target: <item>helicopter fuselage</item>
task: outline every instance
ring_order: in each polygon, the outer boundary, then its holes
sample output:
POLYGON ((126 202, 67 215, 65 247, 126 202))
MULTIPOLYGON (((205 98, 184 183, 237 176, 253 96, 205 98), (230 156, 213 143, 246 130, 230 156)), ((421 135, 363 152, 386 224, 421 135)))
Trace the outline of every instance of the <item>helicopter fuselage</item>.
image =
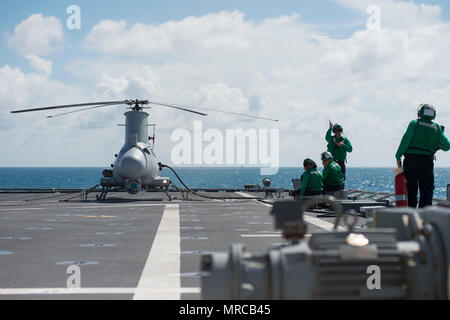
POLYGON ((159 176, 160 170, 158 163, 151 144, 149 143, 148 130, 148 115, 146 112, 133 110, 125 113, 126 121, 125 142, 122 148, 118 154, 111 170, 104 170, 101 180, 101 185, 106 188, 119 187, 123 188, 131 194, 135 194, 144 189, 159 187, 167 187, 170 183, 170 178, 159 176))

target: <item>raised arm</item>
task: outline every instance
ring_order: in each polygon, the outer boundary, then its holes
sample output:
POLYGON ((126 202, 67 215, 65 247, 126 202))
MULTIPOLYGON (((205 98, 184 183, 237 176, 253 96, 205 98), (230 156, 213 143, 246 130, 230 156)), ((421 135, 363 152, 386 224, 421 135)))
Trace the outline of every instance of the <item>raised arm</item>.
POLYGON ((332 128, 331 128, 327 130, 325 138, 326 140, 330 145, 333 144, 332 133, 331 135, 332 131, 332 128))

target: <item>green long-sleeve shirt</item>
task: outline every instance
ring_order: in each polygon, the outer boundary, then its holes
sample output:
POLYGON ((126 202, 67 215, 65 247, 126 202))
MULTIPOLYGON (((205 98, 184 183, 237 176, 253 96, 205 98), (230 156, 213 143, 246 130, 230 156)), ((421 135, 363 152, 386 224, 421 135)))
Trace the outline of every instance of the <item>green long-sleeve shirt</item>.
POLYGON ((301 181, 301 193, 302 197, 307 191, 322 191, 323 189, 323 180, 322 175, 318 170, 317 168, 310 168, 303 173, 300 179, 301 181))
POLYGON ((323 183, 326 184, 333 186, 336 186, 344 184, 345 180, 345 179, 340 166, 336 162, 332 161, 328 164, 328 165, 324 167, 323 174, 323 183))
POLYGON ((401 157, 406 154, 415 154, 434 155, 439 147, 444 151, 450 150, 450 141, 447 139, 439 125, 432 121, 427 119, 420 119, 411 121, 402 139, 395 156, 397 160, 401 160, 401 157))
POLYGON ((337 136, 332 136, 332 130, 331 128, 327 131, 325 139, 328 143, 328 150, 333 156, 334 160, 345 161, 347 156, 347 152, 350 153, 353 149, 351 144, 348 138, 343 135, 339 138, 335 137, 337 136), (342 142, 345 144, 341 147, 339 147, 335 144, 338 142, 342 142))

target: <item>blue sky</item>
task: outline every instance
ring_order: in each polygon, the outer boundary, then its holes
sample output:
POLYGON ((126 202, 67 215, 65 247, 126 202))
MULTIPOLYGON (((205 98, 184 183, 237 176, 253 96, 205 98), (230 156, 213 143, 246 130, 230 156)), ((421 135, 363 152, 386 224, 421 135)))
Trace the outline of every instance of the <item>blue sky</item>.
MULTIPOLYGON (((7 30, 13 28, 18 22, 23 20, 33 13, 39 12, 57 17, 62 20, 66 17, 65 10, 69 5, 75 4, 80 6, 83 11, 83 17, 86 29, 90 28, 102 19, 125 19, 131 22, 159 23, 173 19, 177 20, 192 15, 196 16, 218 11, 240 9, 249 19, 256 20, 288 14, 295 12, 299 13, 305 22, 317 24, 348 24, 354 22, 365 23, 364 18, 332 0, 317 0, 313 1, 291 0, 271 1, 257 0, 247 0, 243 1, 235 0, 220 1, 200 0, 193 0, 189 1, 177 0, 158 1, 146 0, 113 1, 103 0, 71 1, 61 0, 57 1, 47 0, 26 1, 22 0, 1 0, 0 9, 4 13, 0 22, 1 30, 7 30)), ((443 17, 448 18, 450 14, 448 9, 450 5, 448 1, 438 0, 417 1, 413 2, 440 6, 444 9, 443 17)))
MULTIPOLYGON (((238 10, 245 14, 247 20, 260 21, 264 19, 297 13, 302 22, 313 25, 318 29, 334 37, 344 37, 365 26, 367 16, 356 11, 345 7, 333 0, 317 0, 313 1, 297 0, 284 0, 280 1, 266 0, 229 0, 225 1, 195 0, 188 1, 182 0, 155 1, 143 0, 114 1, 102 0, 84 0, 74 1, 60 0, 56 1, 48 0, 27 1, 23 0, 1 0, 0 5, 0 12, 4 13, 0 22, 0 29, 3 33, 12 32, 18 23, 34 13, 41 13, 45 16, 53 16, 59 19, 64 24, 68 16, 66 12, 67 7, 74 4, 81 8, 82 20, 82 29, 69 31, 65 33, 66 49, 58 55, 56 53, 53 57, 56 61, 87 54, 81 48, 84 36, 102 19, 125 20, 130 24, 139 22, 147 24, 157 24, 172 20, 179 20, 191 16, 198 16, 223 10, 238 10)), ((0 61, 22 68, 28 68, 28 63, 8 47, 5 41, 0 41, 0 61)), ((442 17, 448 20, 450 16, 450 2, 440 0, 431 0, 419 1, 414 2, 440 6, 443 10, 442 17)), ((69 80, 70 75, 63 69, 55 68, 54 78, 69 80)))
POLYGON ((320 23, 335 22, 346 22, 350 16, 348 10, 343 10, 341 6, 332 1, 321 0, 317 1, 269 1, 253 0, 239 1, 235 0, 219 1, 198 0, 186 1, 179 0, 159 1, 132 0, 128 1, 109 1, 105 0, 83 1, 53 1, 49 0, 33 1, 25 1, 3 0, 0 5, 1 12, 8 12, 8 16, 3 18, 0 24, 3 29, 13 27, 17 22, 22 20, 32 13, 41 12, 61 18, 65 18, 65 9, 70 5, 75 4, 81 7, 85 15, 85 21, 88 29, 102 19, 125 19, 132 22, 160 23, 172 19, 179 19, 193 15, 201 15, 222 10, 231 10, 238 9, 246 14, 249 19, 257 20, 296 12, 300 13, 305 21, 320 23))
MULTIPOLYGON (((55 1, 49 0, 29 1, 1 0, 0 5, 0 12, 5 12, 0 21, 0 31, 12 33, 16 25, 34 13, 41 13, 45 16, 53 16, 59 19, 64 24, 68 16, 66 12, 67 7, 74 4, 78 5, 81 9, 82 26, 81 30, 66 30, 65 39, 67 46, 63 52, 59 51, 50 56, 56 64, 62 65, 65 60, 90 54, 80 49, 85 35, 97 24, 103 19, 120 20, 125 20, 130 24, 136 23, 157 24, 172 20, 180 20, 190 16, 198 16, 224 10, 239 10, 245 14, 246 19, 258 21, 268 18, 297 13, 303 21, 318 25, 323 25, 323 30, 337 34, 353 32, 358 26, 365 23, 364 17, 359 14, 328 0, 311 1, 267 1, 253 0, 241 1, 237 0, 217 1, 200 0, 186 1, 181 0, 157 1, 140 0, 120 1, 97 0, 91 1, 55 1), (342 29, 328 28, 329 25, 341 25, 342 29)), ((0 41, 0 60, 13 66, 28 70, 28 62, 8 47, 5 41, 0 41)), ((63 68, 54 68, 54 79, 74 81, 69 73, 63 68)))
MULTIPOLYGON (((269 18, 295 13, 299 14, 302 21, 316 25, 325 31, 337 35, 341 33, 347 34, 354 31, 357 27, 365 24, 365 17, 358 13, 341 6, 334 1, 325 0, 311 1, 272 1, 250 0, 243 1, 235 0, 219 1, 199 0, 185 1, 181 0, 157 1, 140 0, 118 1, 99 0, 89 1, 57 1, 47 0, 33 1, 1 0, 0 5, 0 12, 8 12, 0 20, 0 29, 4 32, 12 32, 18 23, 34 13, 41 13, 45 16, 53 16, 59 19, 64 23, 67 19, 66 8, 74 3, 81 8, 82 30, 74 30, 66 32, 66 42, 72 44, 71 49, 64 51, 65 55, 84 54, 80 49, 84 35, 103 19, 120 20, 125 20, 130 24, 141 22, 148 24, 157 24, 172 20, 179 20, 191 16, 199 16, 224 10, 232 11, 237 9, 244 13, 247 19, 257 21, 269 18)), ((4 40, 0 47, 0 60, 26 68, 27 63, 8 48, 4 40)))
MULTIPOLYGON (((401 136, 419 103, 434 103, 438 109, 438 121, 450 128, 450 109, 446 104, 450 99, 450 77, 446 71, 450 69, 450 5, 449 1, 367 0, 270 1, 252 0, 207 1, 203 0, 146 1, 142 0, 114 1, 99 0, 93 1, 24 1, 1 0, 0 5, 0 31, 0 131, 13 138, 0 142, 0 149, 10 151, 0 161, 0 165, 103 166, 121 146, 123 134, 111 126, 123 121, 122 112, 86 113, 52 121, 44 120, 42 115, 12 116, 7 112, 17 107, 30 107, 63 103, 87 102, 92 99, 143 98, 155 97, 170 102, 227 108, 230 100, 237 111, 259 111, 261 115, 276 115, 280 117, 280 165, 297 165, 304 157, 314 157, 324 150, 324 136, 329 119, 343 124, 356 149, 350 158, 349 166, 390 166, 401 136), (23 38, 15 33, 15 27, 36 14, 42 14, 42 23, 51 25, 55 19, 62 24, 62 34, 46 53, 21 52, 23 38), (373 3, 382 6, 382 29, 375 32, 368 30, 366 8, 373 3), (67 7, 75 4, 81 8, 81 30, 66 29, 67 7), (29 161, 24 149, 34 153, 34 161, 29 161), (13 45, 7 40, 13 36, 17 42, 13 45), (27 131, 23 130, 23 121, 27 121, 27 131), (371 153, 374 148, 379 150, 375 156, 371 153)), ((159 125, 158 133, 161 140, 168 141, 174 129, 181 127, 192 129, 192 117, 184 114, 156 111, 152 115, 159 125)), ((266 124, 210 118, 207 123, 222 130, 231 126, 244 124, 258 128, 266 124)), ((156 150, 164 160, 169 158, 172 145, 159 143, 156 150)), ((44 44, 51 36, 45 27, 40 35, 44 44)), ((442 156, 438 165, 450 166, 450 157, 442 156)), ((31 23, 24 34, 32 34, 31 23)), ((43 50, 35 43, 35 50, 43 50)))

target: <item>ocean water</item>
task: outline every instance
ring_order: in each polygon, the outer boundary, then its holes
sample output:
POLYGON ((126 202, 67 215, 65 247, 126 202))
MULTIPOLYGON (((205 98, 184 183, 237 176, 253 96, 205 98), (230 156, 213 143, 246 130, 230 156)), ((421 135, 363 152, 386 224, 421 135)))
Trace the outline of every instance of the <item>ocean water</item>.
MULTIPOLYGON (((0 188, 89 188, 99 183, 103 168, 0 168, 0 188)), ((213 168, 209 167, 197 168, 184 168, 174 168, 186 184, 192 188, 242 188, 246 184, 258 184, 262 186, 262 181, 265 176, 260 176, 260 168, 213 168)), ((347 168, 347 175, 346 188, 360 189, 371 191, 381 191, 394 192, 394 181, 393 168, 347 168)), ((291 178, 299 178, 304 169, 285 167, 279 169, 277 174, 269 177, 274 187, 292 188, 291 178)), ((435 190, 434 197, 445 198, 447 185, 450 181, 450 168, 435 168, 435 190)), ((182 185, 169 169, 163 169, 161 176, 169 176, 178 187, 182 185)))

